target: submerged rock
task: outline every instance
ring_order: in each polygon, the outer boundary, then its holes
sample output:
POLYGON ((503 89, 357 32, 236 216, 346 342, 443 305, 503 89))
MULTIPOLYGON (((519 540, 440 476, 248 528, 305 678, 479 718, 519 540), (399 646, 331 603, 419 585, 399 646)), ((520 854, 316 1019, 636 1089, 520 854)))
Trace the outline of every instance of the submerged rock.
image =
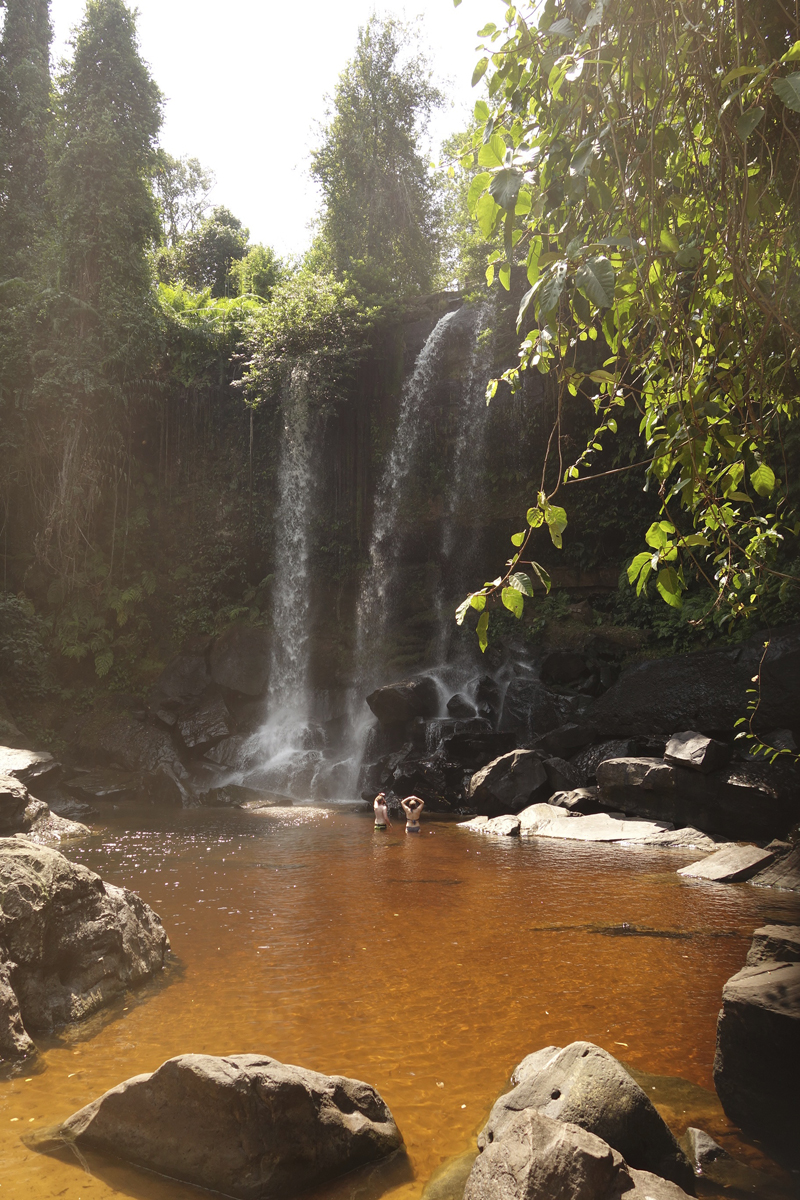
POLYGON ((402 1138, 387 1106, 374 1088, 358 1080, 324 1075, 253 1053, 220 1057, 190 1053, 168 1060, 154 1072, 129 1079, 68 1118, 42 1147, 55 1149, 65 1142, 108 1153, 161 1175, 244 1200, 277 1200, 329 1181, 357 1167, 382 1160, 402 1147, 402 1138))
MULTIPOLYGON (((14 991, 25 1033, 50 1032, 58 1025, 83 1019, 124 992, 162 969, 169 943, 159 917, 134 893, 106 883, 88 868, 71 862, 56 850, 20 836, 0 841, 0 962, 6 967, 6 985, 14 991)), ((4 1004, 0 1042, 14 1043, 14 1011, 4 1004)))
POLYGON ((659 1175, 691 1191, 694 1183, 693 1169, 671 1132, 642 1089, 613 1056, 589 1042, 575 1042, 565 1048, 549 1047, 530 1055, 519 1064, 512 1076, 515 1087, 496 1101, 478 1143, 481 1149, 504 1137, 505 1131, 520 1112, 536 1110, 557 1121, 571 1123, 602 1139, 621 1154, 632 1167, 659 1175))
POLYGON ((793 927, 784 937, 765 936, 766 930, 757 931, 757 941, 753 948, 756 964, 746 966, 727 981, 723 989, 722 1005, 717 1024, 717 1040, 714 1064, 714 1084, 727 1116, 745 1131, 763 1139, 766 1144, 799 1161, 797 1083, 800 1070, 800 961, 795 957, 800 928, 793 927), (776 957, 765 958, 768 944, 776 957))
POLYGON ((749 1194, 771 1200, 786 1200, 788 1193, 778 1180, 767 1174, 735 1159, 704 1130, 690 1126, 681 1141, 698 1177, 702 1177, 723 1188, 731 1190, 734 1195, 749 1194))

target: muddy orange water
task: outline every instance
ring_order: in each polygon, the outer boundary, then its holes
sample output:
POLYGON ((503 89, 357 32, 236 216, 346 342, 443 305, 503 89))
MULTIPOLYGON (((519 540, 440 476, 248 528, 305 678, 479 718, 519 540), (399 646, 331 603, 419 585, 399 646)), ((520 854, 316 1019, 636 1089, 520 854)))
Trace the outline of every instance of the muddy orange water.
MULTIPOLYGON (((394 1197, 414 1200, 439 1164, 468 1148, 515 1064, 533 1049, 583 1038, 605 1047, 633 1068, 710 1088, 716 1021, 723 981, 742 965, 753 929, 768 920, 797 921, 794 897, 742 885, 720 886, 680 880, 675 871, 697 855, 540 841, 495 841, 465 832, 452 824, 429 822, 419 837, 373 832, 371 815, 333 807, 273 810, 262 814, 216 810, 161 813, 150 807, 119 807, 91 839, 66 851, 109 881, 135 889, 163 917, 175 960, 163 979, 136 992, 91 1022, 45 1044, 36 1068, 0 1084, 0 1200, 101 1200, 121 1196, 152 1200, 186 1200, 202 1193, 120 1165, 60 1161, 29 1150, 22 1136, 64 1118, 108 1088, 179 1053, 261 1053, 321 1071, 359 1077, 376 1086, 390 1106, 408 1147, 415 1179, 394 1186, 394 1197)), ((670 1115, 675 1126, 690 1124, 694 1115, 679 1098, 670 1115)), ((711 1132, 725 1136, 725 1121, 706 1096, 711 1132)))

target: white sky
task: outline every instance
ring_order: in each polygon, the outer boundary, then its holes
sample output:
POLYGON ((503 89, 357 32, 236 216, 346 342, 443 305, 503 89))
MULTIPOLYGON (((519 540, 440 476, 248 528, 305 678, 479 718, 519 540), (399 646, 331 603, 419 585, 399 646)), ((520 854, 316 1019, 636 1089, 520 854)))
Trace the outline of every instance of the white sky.
MULTIPOLYGON (((373 0, 306 0, 302 3, 275 0, 138 0, 140 49, 167 101, 161 143, 172 155, 192 155, 213 171, 218 182, 210 201, 228 206, 250 229, 252 240, 270 244, 281 254, 303 252, 310 239, 308 226, 317 209, 317 198, 307 172, 309 150, 315 143, 314 121, 324 118, 326 94, 332 94, 338 75, 354 52, 358 30, 375 8, 419 23, 421 40, 450 104, 432 129, 437 142, 465 124, 474 100, 469 82, 476 59, 477 30, 500 11, 498 0, 466 0, 456 9, 450 0, 410 0, 405 8, 388 0, 376 5, 373 0)), ((85 0, 52 0, 55 61, 66 53, 70 29, 81 20, 85 0)))

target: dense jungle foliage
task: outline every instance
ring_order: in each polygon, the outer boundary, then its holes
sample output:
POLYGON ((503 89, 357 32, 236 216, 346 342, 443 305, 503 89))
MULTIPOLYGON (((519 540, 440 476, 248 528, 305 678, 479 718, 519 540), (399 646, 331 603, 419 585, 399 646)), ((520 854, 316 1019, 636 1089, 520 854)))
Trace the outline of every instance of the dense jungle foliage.
MULTIPOLYGON (((485 646, 489 610, 523 616, 525 601, 559 558, 572 572, 627 569, 634 585, 602 601, 609 619, 655 628, 664 644, 677 647, 737 614, 768 622, 795 616, 797 313, 797 191, 800 31, 780 4, 698 0, 678 6, 620 0, 550 0, 533 8, 511 8, 481 32, 487 47, 473 78, 481 94, 469 129, 445 145, 440 166, 431 167, 427 132, 432 113, 446 101, 409 27, 391 18, 369 20, 330 100, 309 165, 322 203, 311 249, 289 262, 256 243, 235 213, 210 203, 214 175, 194 157, 174 158, 158 145, 163 99, 139 51, 134 12, 121 0, 88 0, 67 64, 51 75, 49 0, 4 0, 0 71, 0 675, 21 695, 90 703, 93 686, 140 693, 174 651, 238 621, 270 622, 274 492, 283 393, 296 367, 314 372, 314 406, 337 417, 331 496, 315 525, 313 552, 329 612, 323 640, 334 642, 366 559, 371 496, 387 441, 385 397, 397 397, 405 370, 402 330, 437 318, 460 299, 492 298, 495 393, 509 402, 505 458, 489 443, 484 482, 475 494, 499 564, 515 510, 533 495, 506 572, 463 605, 485 646), (535 367, 547 381, 543 400, 528 404, 525 381, 535 367), (508 437, 519 439, 518 460, 507 455, 508 437)), ((421 565, 407 573, 409 628, 432 621, 432 575, 421 565)), ((560 602, 553 598, 524 614, 529 635, 560 602)), ((442 448, 434 438, 425 468, 435 491, 442 448)), ((410 664, 427 642, 403 631, 410 664)))

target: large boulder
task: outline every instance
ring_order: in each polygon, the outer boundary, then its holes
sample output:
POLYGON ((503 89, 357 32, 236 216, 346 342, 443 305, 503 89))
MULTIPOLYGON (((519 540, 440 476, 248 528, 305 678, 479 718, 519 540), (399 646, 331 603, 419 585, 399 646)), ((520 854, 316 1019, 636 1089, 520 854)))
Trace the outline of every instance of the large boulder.
POLYGON ((549 1047, 530 1055, 519 1064, 512 1076, 515 1088, 498 1099, 479 1138, 479 1147, 498 1141, 517 1114, 526 1110, 537 1110, 555 1120, 574 1124, 604 1140, 622 1155, 632 1167, 657 1174, 693 1192, 694 1178, 692 1167, 667 1126, 645 1093, 613 1056, 589 1042, 574 1042, 565 1048, 549 1047))
POLYGON ((718 1019, 714 1074, 715 1087, 727 1116, 747 1133, 762 1138, 766 1144, 800 1163, 800 1145, 798 1141, 798 1079, 800 1075, 800 964, 797 960, 796 950, 800 929, 794 928, 789 938, 772 937, 772 958, 764 957, 766 930, 758 930, 753 965, 747 965, 727 981, 723 989, 721 1010, 718 1019))
POLYGON ((139 721, 127 714, 108 718, 106 714, 96 713, 80 724, 75 747, 81 758, 90 762, 92 766, 103 763, 131 772, 145 772, 149 777, 147 783, 148 789, 156 798, 179 804, 190 801, 188 773, 167 730, 139 721))
POLYGON ((776 787, 765 781, 758 768, 745 764, 705 776, 695 770, 672 766, 660 758, 642 757, 627 757, 604 760, 595 768, 601 802, 608 808, 651 819, 668 821, 676 825, 690 825, 704 831, 744 840, 768 839, 786 831, 797 817, 798 802, 788 789, 776 787))
POLYGON ((517 750, 497 758, 472 776, 469 787, 469 798, 480 815, 494 816, 519 812, 536 800, 544 800, 552 791, 541 755, 537 752, 528 750, 517 750))
POLYGON ((85 836, 90 832, 87 827, 52 813, 46 803, 31 796, 26 785, 16 778, 0 775, 0 837, 12 836, 18 833, 26 833, 35 840, 45 843, 57 843, 63 839, 85 836))
POLYGON ((438 715, 440 703, 439 687, 434 678, 429 675, 379 687, 366 698, 366 702, 382 726, 397 726, 413 721, 416 717, 431 718, 438 715))
POLYGON ((521 743, 531 746, 537 737, 562 726, 569 715, 572 703, 571 699, 550 690, 538 680, 526 677, 511 680, 506 689, 499 724, 500 731, 513 731, 521 743))
POLYGON ((38 751, 3 745, 0 745, 0 776, 12 777, 28 785, 35 780, 41 782, 45 778, 49 781, 57 777, 60 770, 60 765, 50 752, 38 751))
POLYGON ((179 719, 177 723, 182 742, 187 749, 204 748, 209 747, 222 740, 231 736, 233 732, 233 724, 231 715, 223 698, 218 695, 207 698, 204 703, 192 712, 179 719))
POLYGON ((730 744, 713 739, 694 731, 686 731, 672 736, 665 747, 664 758, 669 765, 691 769, 707 774, 726 767, 732 758, 732 748, 730 744))
POLYGON ((760 701, 755 723, 758 731, 800 726, 800 626, 792 626, 772 633, 764 661, 764 635, 757 635, 738 647, 684 654, 640 663, 624 670, 617 682, 587 708, 582 718, 600 734, 617 737, 657 733, 670 735, 679 730, 695 730, 708 734, 733 731, 736 721, 747 713, 748 689, 761 664, 760 701))
POLYGON ((748 845, 730 845, 717 850, 704 859, 679 869, 677 873, 682 876, 722 883, 746 881, 774 860, 773 854, 756 846, 748 845))
POLYGON ((456 762, 473 771, 485 766, 492 761, 514 749, 516 740, 512 732, 493 732, 486 729, 474 731, 456 732, 452 737, 444 739, 443 748, 448 760, 456 762))
POLYGON ((357 1168, 384 1159, 402 1147, 402 1138, 387 1106, 374 1088, 357 1080, 318 1073, 255 1054, 216 1057, 200 1054, 187 1054, 166 1061, 156 1071, 131 1078, 72 1115, 59 1128, 53 1140, 54 1149, 65 1142, 110 1154, 163 1176, 244 1200, 282 1200, 357 1168))
POLYGON ((271 639, 269 631, 263 628, 246 625, 234 625, 216 639, 210 651, 209 662, 211 678, 219 686, 249 696, 261 696, 266 692, 269 676, 271 639))
MULTIPOLYGON (((159 917, 134 893, 106 883, 88 868, 71 862, 59 852, 21 836, 0 840, 0 963, 7 965, 6 984, 14 991, 25 1032, 51 1032, 56 1026, 85 1018, 124 992, 162 969, 169 943, 159 917)), ((8 1046, 13 1013, 6 1004, 1 1006, 6 1024, 0 1031, 0 1042, 8 1046)))
POLYGON ((463 1200, 622 1200, 685 1200, 687 1194, 680 1187, 650 1173, 630 1168, 621 1155, 601 1138, 572 1123, 563 1123, 533 1109, 526 1109, 513 1114, 498 1137, 484 1141, 467 1181, 463 1200))

